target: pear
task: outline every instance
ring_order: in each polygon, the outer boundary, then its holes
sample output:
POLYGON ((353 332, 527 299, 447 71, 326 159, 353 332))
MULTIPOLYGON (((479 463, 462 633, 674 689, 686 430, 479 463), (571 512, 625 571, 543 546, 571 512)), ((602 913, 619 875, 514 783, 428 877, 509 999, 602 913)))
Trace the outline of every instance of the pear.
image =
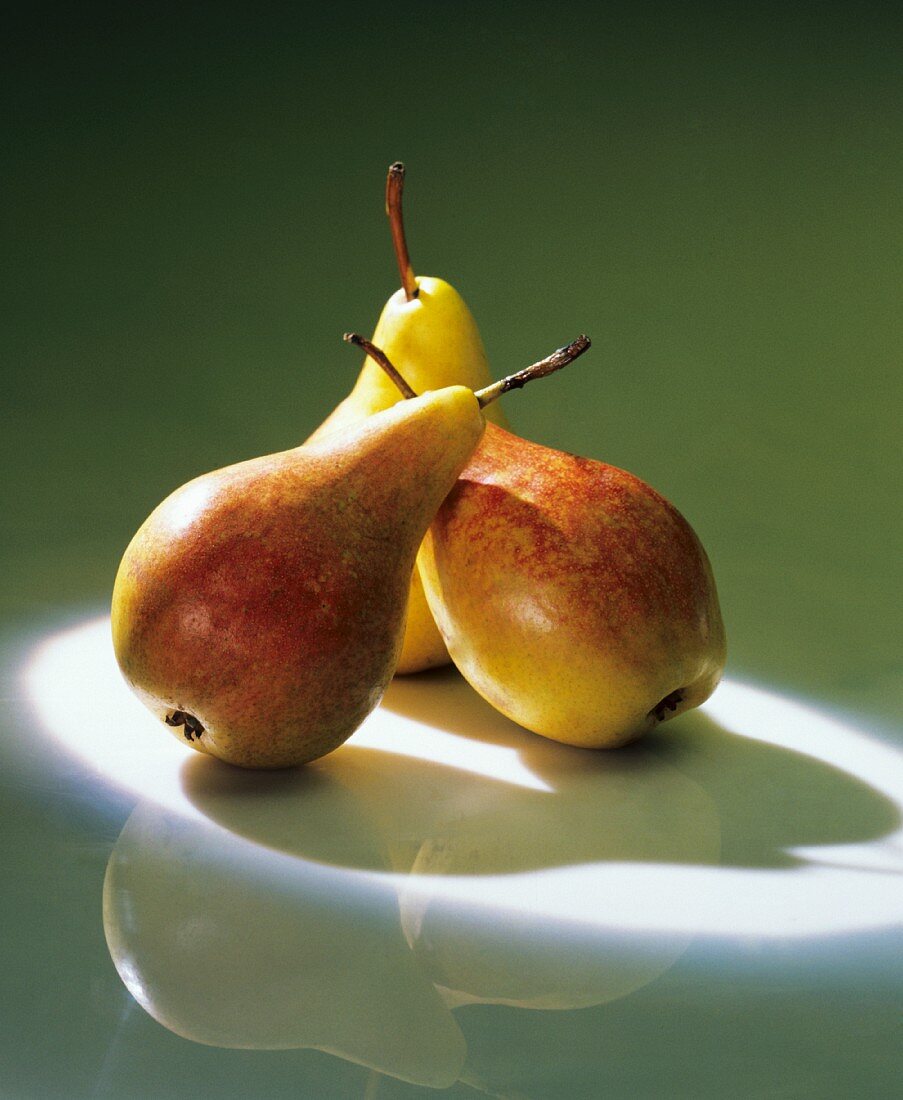
MULTIPOLYGON (((389 167, 386 188, 386 208, 403 286, 386 302, 372 338, 373 344, 381 348, 417 393, 457 384, 477 390, 491 382, 486 355, 476 322, 462 297, 450 284, 439 278, 414 275, 405 235, 402 202, 405 168, 398 161, 389 167)), ((449 663, 449 656, 426 603, 418 574, 413 574, 404 642, 396 671, 402 675, 449 663)), ((398 402, 402 396, 373 359, 367 358, 353 389, 308 440, 314 442, 340 428, 357 422, 398 402)), ((507 423, 499 405, 486 408, 486 418, 503 426, 507 423)))
POLYGON ((410 580, 418 546, 441 500, 450 489, 485 427, 478 400, 470 388, 442 388, 392 407, 315 443, 226 467, 193 480, 169 496, 142 525, 125 552, 115 582, 112 605, 113 646, 123 674, 140 698, 191 748, 245 767, 273 768, 299 764, 321 757, 344 742, 377 704, 394 671, 402 641, 410 580))
POLYGON ((712 571, 703 547, 688 523, 666 499, 634 475, 610 465, 552 450, 490 425, 455 486, 438 511, 418 557, 418 567, 432 613, 454 661, 469 683, 499 711, 528 729, 562 743, 603 749, 631 742, 660 723, 704 702, 716 687, 725 664, 725 637, 712 571))

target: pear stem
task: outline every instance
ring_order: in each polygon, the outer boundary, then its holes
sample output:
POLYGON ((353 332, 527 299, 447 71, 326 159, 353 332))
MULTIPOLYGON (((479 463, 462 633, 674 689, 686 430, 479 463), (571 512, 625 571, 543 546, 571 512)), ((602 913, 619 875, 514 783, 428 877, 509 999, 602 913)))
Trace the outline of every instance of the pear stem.
POLYGON ((506 393, 522 387, 532 380, 551 374, 569 364, 590 348, 592 342, 585 334, 581 334, 573 342, 557 349, 547 357, 532 364, 475 392, 476 399, 482 409, 506 393))
MULTIPOLYGON (((473 393, 481 409, 508 392, 521 388, 531 381, 558 371, 579 357, 591 347, 591 341, 584 333, 571 342, 557 349, 548 356, 526 367, 473 393)), ((418 396, 383 351, 361 335, 349 332, 344 334, 345 341, 359 347, 383 369, 406 399, 418 396)))
POLYGON ((376 362, 391 379, 405 398, 417 397, 416 393, 393 365, 384 352, 361 335, 349 332, 344 334, 343 340, 359 347, 372 359, 376 362))
POLYGON ((408 250, 404 228, 402 206, 405 172, 404 163, 396 162, 389 166, 386 185, 386 212, 389 222, 397 263, 406 300, 410 301, 418 296, 419 291, 408 250))

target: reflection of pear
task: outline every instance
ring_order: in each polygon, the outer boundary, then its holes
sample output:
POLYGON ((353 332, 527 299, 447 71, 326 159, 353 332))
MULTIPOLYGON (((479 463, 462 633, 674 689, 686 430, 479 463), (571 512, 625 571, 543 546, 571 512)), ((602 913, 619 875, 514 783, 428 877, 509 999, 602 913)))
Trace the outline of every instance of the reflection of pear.
POLYGON ((560 874, 622 863, 707 864, 718 862, 719 816, 706 791, 649 747, 637 745, 614 757, 594 755, 533 737, 497 713, 456 676, 435 673, 427 679, 395 681, 387 693, 386 705, 356 738, 314 766, 324 782, 314 790, 298 791, 291 836, 277 830, 267 816, 265 792, 258 798, 241 792, 259 777, 202 767, 202 759, 192 769, 186 793, 204 813, 244 835, 315 859, 376 870, 372 851, 341 849, 336 839, 349 833, 348 798, 375 828, 380 850, 395 870, 412 873, 399 881, 402 926, 417 960, 451 1005, 482 1001, 534 1008, 569 1008, 611 1001, 649 982, 670 966, 690 942, 687 933, 646 935, 621 931, 607 924, 604 903, 589 913, 583 901, 576 902, 569 923, 542 910, 560 874), (418 714, 421 702, 427 713, 448 715, 467 738, 420 726, 408 742, 404 723, 387 708, 404 707, 418 714), (513 913, 505 904, 511 895, 500 876, 531 885, 537 905, 513 913), (412 754, 432 751, 448 754, 446 765, 412 754), (464 901, 451 884, 469 879, 464 901))
MULTIPOLYGON (((130 992, 155 1019, 182 1037, 213 1046, 260 1049, 315 1048, 417 1084, 440 1088, 455 1082, 464 1059, 464 1042, 456 1023, 420 972, 401 935, 395 893, 349 881, 349 876, 332 873, 256 847, 202 820, 184 820, 145 804, 132 813, 110 857, 104 888, 104 924, 111 957, 130 992)), ((366 826, 352 814, 348 826, 366 836, 366 826)))
POLYGON ((403 928, 426 974, 446 993, 449 1004, 488 1002, 528 1008, 571 1009, 615 1000, 652 981, 672 965, 690 943, 691 935, 678 932, 653 936, 607 927, 604 910, 573 915, 577 923, 548 925, 542 918, 542 894, 555 889, 556 869, 566 865, 647 861, 717 863, 719 848, 718 813, 703 788, 654 756, 637 750, 619 766, 557 771, 554 793, 528 800, 505 789, 434 826, 414 860, 409 886, 400 896, 403 928), (489 921, 474 904, 445 900, 417 876, 499 874, 539 865, 551 870, 533 872, 538 914, 520 910, 489 921))
POLYGON ((693 938, 689 933, 675 932, 645 937, 630 933, 576 930, 568 925, 549 926, 521 914, 510 914, 488 923, 472 906, 439 906, 415 896, 413 900, 402 898, 402 918, 409 943, 426 975, 430 977, 450 1007, 481 1003, 541 1010, 571 1010, 615 1001, 647 985, 665 973, 683 955, 693 938))

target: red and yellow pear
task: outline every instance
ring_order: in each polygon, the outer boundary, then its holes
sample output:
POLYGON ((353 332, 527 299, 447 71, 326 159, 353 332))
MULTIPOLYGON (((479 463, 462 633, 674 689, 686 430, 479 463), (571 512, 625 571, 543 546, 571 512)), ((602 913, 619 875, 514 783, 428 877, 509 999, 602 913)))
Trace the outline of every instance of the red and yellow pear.
POLYGON ((146 520, 125 551, 114 586, 112 612, 113 648, 126 679, 142 700, 190 747, 244 767, 273 768, 304 763, 332 751, 349 737, 379 701, 394 672, 402 642, 411 574, 421 538, 485 427, 474 391, 458 386, 436 390, 390 408, 314 443, 233 465, 196 478, 171 494, 146 520))
POLYGON ((664 497, 632 474, 602 462, 581 458, 532 443, 491 424, 433 521, 418 558, 418 568, 432 613, 456 665, 472 686, 503 714, 536 733, 575 746, 607 749, 633 741, 662 722, 705 701, 717 685, 725 663, 725 638, 712 570, 701 543, 685 519, 664 497))

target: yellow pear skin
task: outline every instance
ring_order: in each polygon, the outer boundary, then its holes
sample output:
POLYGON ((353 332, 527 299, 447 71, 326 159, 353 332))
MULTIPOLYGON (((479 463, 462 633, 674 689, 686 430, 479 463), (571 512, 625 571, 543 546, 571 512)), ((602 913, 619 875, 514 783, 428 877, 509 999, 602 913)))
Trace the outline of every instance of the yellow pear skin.
POLYGON ((273 768, 306 763, 343 744, 375 706, 392 676, 401 647, 410 580, 418 546, 438 506, 482 434, 485 425, 474 393, 465 387, 448 387, 411 399, 312 444, 230 466, 195 479, 172 494, 147 519, 126 550, 114 586, 112 609, 113 646, 123 674, 140 698, 190 747, 244 767, 273 768))
MULTIPOLYGON (((418 294, 409 301, 401 288, 387 301, 371 341, 384 352, 415 392, 419 393, 457 384, 477 390, 492 381, 479 329, 463 298, 451 285, 439 278, 424 276, 416 278, 418 294)), ((352 391, 308 439, 310 444, 398 402, 402 396, 383 370, 368 357, 352 391)), ((426 602, 418 575, 413 575, 408 608, 407 626, 396 672, 406 674, 449 663, 449 655, 426 602)), ((505 426, 504 417, 498 404, 492 404, 484 412, 486 419, 505 426)))
POLYGON ((533 732, 567 744, 595 748, 615 747, 636 739, 662 722, 705 701, 718 683, 725 663, 725 638, 713 576, 706 554, 688 523, 666 499, 636 477, 613 466, 541 447, 490 424, 453 490, 442 503, 417 560, 430 608, 456 665, 472 686, 502 713, 533 732))

